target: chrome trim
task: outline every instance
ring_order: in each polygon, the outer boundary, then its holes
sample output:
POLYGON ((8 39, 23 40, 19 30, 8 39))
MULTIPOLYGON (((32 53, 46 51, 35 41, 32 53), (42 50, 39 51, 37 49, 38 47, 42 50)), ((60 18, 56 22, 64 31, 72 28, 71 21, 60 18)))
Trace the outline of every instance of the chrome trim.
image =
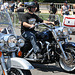
POLYGON ((30 55, 33 50, 33 48, 29 51, 28 51, 27 55, 24 57, 26 58, 30 55))
POLYGON ((2 72, 4 69, 5 75, 9 75, 7 73, 7 71, 4 59, 3 53, 2 52, 2 57, 0 58, 1 60, 1 62, 2 72))
POLYGON ((66 57, 65 50, 64 52, 61 42, 62 41, 58 42, 60 48, 65 58, 65 60, 68 60, 67 55, 66 57))
POLYGON ((52 50, 50 48, 49 50, 50 43, 46 41, 47 47, 46 46, 48 54, 48 59, 50 59, 50 54, 48 53, 52 50))

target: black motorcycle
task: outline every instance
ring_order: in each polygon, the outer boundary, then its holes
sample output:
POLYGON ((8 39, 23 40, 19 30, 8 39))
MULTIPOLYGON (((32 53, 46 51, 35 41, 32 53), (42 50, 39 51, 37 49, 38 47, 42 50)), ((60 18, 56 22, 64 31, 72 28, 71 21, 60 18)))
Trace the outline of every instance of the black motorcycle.
POLYGON ((40 59, 36 57, 38 56, 35 54, 31 44, 29 40, 25 40, 25 44, 24 47, 21 48, 22 54, 23 52, 22 57, 30 61, 33 61, 39 63, 45 64, 54 63, 58 62, 61 68, 66 71, 69 72, 70 72, 74 71, 75 67, 75 60, 74 62, 75 58, 74 60, 75 56, 75 43, 73 42, 68 42, 68 39, 71 39, 69 35, 71 32, 69 28, 63 26, 59 27, 61 26, 56 26, 54 27, 50 25, 50 26, 44 23, 37 23, 39 24, 35 24, 35 27, 39 26, 41 28, 39 29, 43 29, 39 32, 38 32, 35 34, 37 38, 37 43, 41 50, 41 54, 43 55, 43 58, 40 59))

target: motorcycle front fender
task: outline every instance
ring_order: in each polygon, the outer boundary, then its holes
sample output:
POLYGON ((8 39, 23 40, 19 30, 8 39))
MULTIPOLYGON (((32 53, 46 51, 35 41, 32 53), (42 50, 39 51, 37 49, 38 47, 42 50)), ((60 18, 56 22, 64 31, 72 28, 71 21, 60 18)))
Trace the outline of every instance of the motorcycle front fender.
POLYGON ((14 57, 16 58, 11 58, 11 68, 15 68, 28 70, 33 69, 35 68, 26 60, 22 58, 14 57))
POLYGON ((66 48, 71 47, 75 48, 75 43, 73 42, 68 42, 64 44, 63 43, 63 48, 66 48))

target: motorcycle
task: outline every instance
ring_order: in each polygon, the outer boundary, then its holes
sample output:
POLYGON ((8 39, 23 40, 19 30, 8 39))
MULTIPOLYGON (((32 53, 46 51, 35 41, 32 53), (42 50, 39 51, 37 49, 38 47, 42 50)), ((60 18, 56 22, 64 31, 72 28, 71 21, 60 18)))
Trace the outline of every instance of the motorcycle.
POLYGON ((31 61, 44 64, 46 63, 47 64, 52 63, 56 63, 58 62, 60 66, 64 71, 71 72, 75 70, 75 43, 73 42, 68 42, 68 38, 69 40, 71 39, 69 35, 70 34, 72 33, 70 29, 66 27, 62 26, 54 26, 51 24, 52 25, 48 25, 44 23, 37 23, 33 22, 36 20, 31 20, 31 24, 32 22, 35 23, 35 26, 31 28, 37 27, 36 28, 36 29, 38 28, 43 29, 35 34, 37 39, 37 44, 39 47, 41 51, 42 56, 43 56, 42 58, 38 58, 37 54, 35 54, 32 46, 29 40, 25 39, 25 44, 21 49, 22 53, 22 57, 27 60, 30 61, 31 61))
POLYGON ((13 28, 11 19, 9 13, 7 11, 3 10, 4 11, 0 11, 0 26, 1 30, 0 35, 0 75, 32 75, 30 71, 32 69, 34 69, 34 67, 26 60, 22 58, 16 57, 17 56, 21 56, 22 52, 21 54, 20 48, 24 45, 24 41, 22 37, 18 36, 14 33, 14 28, 13 28))

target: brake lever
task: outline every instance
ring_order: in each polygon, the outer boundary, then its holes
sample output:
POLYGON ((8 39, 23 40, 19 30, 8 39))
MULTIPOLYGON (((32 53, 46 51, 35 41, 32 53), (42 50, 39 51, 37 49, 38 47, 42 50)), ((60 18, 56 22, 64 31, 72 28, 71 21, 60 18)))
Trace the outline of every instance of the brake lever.
MULTIPOLYGON (((48 27, 49 28, 50 28, 52 27, 45 23, 38 23, 37 25, 37 23, 32 27, 28 29, 31 29, 39 25, 44 25, 48 27)), ((50 23, 50 24, 54 25, 51 23, 50 23)))

